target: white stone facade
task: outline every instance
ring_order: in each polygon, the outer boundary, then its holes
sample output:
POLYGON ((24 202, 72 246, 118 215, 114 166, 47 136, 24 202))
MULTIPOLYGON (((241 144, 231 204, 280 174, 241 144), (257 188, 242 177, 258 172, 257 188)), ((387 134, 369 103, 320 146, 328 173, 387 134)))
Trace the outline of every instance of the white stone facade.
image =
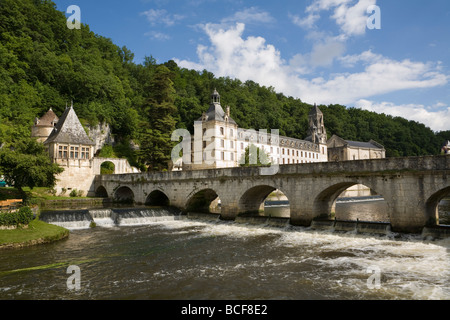
MULTIPOLYGON (((325 128, 323 122, 323 115, 315 105, 309 116, 310 124, 310 136, 303 140, 281 136, 277 135, 279 131, 268 128, 250 129, 239 128, 237 124, 230 116, 230 107, 226 107, 226 112, 221 108, 219 93, 215 90, 211 96, 211 102, 209 110, 203 114, 201 118, 194 123, 194 133, 191 137, 191 150, 190 157, 185 155, 182 164, 180 161, 176 163, 173 170, 196 170, 216 168, 226 168, 237 167, 241 165, 246 148, 256 147, 264 151, 270 164, 294 164, 324 162, 328 160, 325 128)), ((256 159, 252 159, 251 164, 256 164, 256 159)))

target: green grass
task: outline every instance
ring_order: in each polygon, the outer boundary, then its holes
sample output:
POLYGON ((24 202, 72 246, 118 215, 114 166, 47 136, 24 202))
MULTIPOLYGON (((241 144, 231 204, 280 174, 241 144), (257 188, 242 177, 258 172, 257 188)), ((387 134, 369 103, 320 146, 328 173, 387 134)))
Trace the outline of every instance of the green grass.
POLYGON ((45 222, 35 219, 28 226, 28 228, 19 228, 12 230, 0 230, 0 247, 17 247, 26 246, 39 243, 44 243, 59 240, 64 238, 69 235, 69 231, 67 229, 57 226, 45 223, 45 222))
MULTIPOLYGON (((47 200, 75 199, 73 198, 75 197, 70 197, 70 192, 66 192, 66 194, 62 195, 52 195, 50 188, 40 187, 36 187, 32 189, 25 187, 23 190, 27 196, 28 200, 33 204, 39 203, 40 201, 47 200)), ((16 189, 12 187, 2 187, 0 190, 0 200, 13 199, 22 199, 23 195, 16 189)), ((74 198, 82 199, 93 198, 91 197, 78 197, 78 196, 74 198)))

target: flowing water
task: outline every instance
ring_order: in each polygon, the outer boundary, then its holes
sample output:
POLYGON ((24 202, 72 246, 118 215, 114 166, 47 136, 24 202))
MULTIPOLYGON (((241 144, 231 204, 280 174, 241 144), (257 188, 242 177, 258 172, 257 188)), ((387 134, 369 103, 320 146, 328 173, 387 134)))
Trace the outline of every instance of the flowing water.
MULTIPOLYGON (((420 235, 398 235, 390 233, 383 235, 359 234, 348 232, 315 231, 308 228, 294 227, 287 224, 275 227, 221 221, 213 219, 188 219, 167 208, 109 209, 78 210, 69 215, 59 212, 42 216, 49 221, 72 227, 69 238, 58 242, 15 250, 5 250, 0 253, 0 299, 190 299, 194 300, 273 299, 337 299, 356 300, 379 299, 450 299, 450 240, 423 240, 420 235), (68 266, 79 266, 79 291, 68 288, 68 266), (93 220, 98 227, 89 228, 93 220)), ((351 206, 347 201, 343 206, 351 206)))

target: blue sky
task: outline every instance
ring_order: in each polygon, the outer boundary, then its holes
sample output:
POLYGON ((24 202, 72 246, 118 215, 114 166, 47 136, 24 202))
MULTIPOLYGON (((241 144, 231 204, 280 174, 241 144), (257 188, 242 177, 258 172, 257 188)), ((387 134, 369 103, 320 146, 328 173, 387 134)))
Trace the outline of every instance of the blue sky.
POLYGON ((68 5, 79 5, 81 12, 81 22, 88 24, 93 32, 111 39, 116 45, 125 46, 135 54, 135 63, 141 63, 145 56, 153 56, 160 63, 173 59, 182 67, 213 72, 217 77, 222 76, 254 81, 309 103, 328 104, 335 103, 403 117, 423 123, 435 131, 450 130, 450 0, 415 1, 411 0, 315 0, 300 1, 288 0, 273 1, 203 0, 176 1, 172 0, 133 0, 125 1, 55 0, 58 10, 66 12, 68 5), (379 7, 380 19, 371 20, 380 23, 381 29, 368 29, 367 21, 376 11, 366 11, 371 6, 379 7))

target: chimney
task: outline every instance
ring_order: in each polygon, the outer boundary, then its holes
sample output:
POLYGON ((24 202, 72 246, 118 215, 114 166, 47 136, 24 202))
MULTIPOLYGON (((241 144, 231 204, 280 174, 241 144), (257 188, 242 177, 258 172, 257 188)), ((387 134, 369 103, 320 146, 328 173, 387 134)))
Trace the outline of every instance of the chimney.
POLYGON ((230 106, 227 106, 226 109, 226 114, 229 118, 230 116, 230 106))

